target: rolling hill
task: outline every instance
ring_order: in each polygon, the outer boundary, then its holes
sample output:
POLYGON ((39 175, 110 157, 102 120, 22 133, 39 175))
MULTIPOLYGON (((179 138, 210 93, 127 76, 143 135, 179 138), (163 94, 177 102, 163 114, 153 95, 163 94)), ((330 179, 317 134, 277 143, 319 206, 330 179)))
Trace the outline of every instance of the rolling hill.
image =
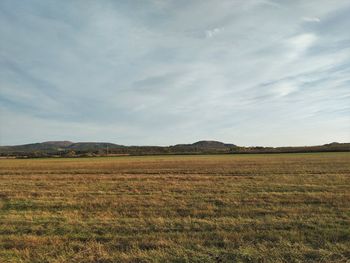
POLYGON ((189 144, 179 144, 171 146, 127 146, 105 142, 82 142, 60 141, 48 141, 40 143, 36 143, 12 146, 0 146, 0 156, 4 157, 8 156, 21 157, 63 157, 86 156, 103 156, 107 154, 112 155, 141 155, 164 154, 217 154, 250 153, 283 153, 306 152, 329 152, 350 151, 350 143, 336 143, 336 142, 318 146, 284 147, 244 147, 217 141, 204 140, 189 144))

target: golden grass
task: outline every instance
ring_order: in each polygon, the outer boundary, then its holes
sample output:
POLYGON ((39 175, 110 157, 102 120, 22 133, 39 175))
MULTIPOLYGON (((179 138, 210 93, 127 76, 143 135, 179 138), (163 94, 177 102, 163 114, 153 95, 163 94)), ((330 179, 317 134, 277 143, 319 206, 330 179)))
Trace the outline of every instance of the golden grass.
POLYGON ((49 159, 0 160, 0 262, 347 262, 350 257, 350 153, 323 153, 317 154, 224 155, 206 156, 173 156, 49 159))

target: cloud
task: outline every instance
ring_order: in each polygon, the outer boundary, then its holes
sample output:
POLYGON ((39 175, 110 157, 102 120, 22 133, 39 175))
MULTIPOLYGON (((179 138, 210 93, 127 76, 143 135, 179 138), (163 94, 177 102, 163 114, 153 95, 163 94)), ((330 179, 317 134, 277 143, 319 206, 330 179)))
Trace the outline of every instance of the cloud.
POLYGON ((318 23, 322 21, 317 17, 303 17, 303 21, 308 22, 314 22, 318 23))
POLYGON ((298 87, 294 84, 290 82, 282 82, 273 86, 272 91, 274 93, 279 97, 283 97, 288 95, 298 90, 298 87))
POLYGON ((280 2, 261 0, 233 1, 148 1, 144 2, 102 1, 96 2, 76 1, 72 2, 60 1, 43 2, 32 0, 19 5, 11 1, 0 1, 0 80, 1 122, 0 133, 1 145, 55 139, 111 141, 122 144, 172 144, 212 138, 243 145, 318 144, 336 140, 343 141, 350 140, 348 107, 350 98, 348 88, 350 81, 349 17, 350 5, 348 1, 295 1, 280 2), (28 132, 23 126, 31 127, 28 132), (295 124, 291 129, 290 120, 295 124))
POLYGON ((211 38, 220 33, 225 29, 222 28, 212 28, 214 29, 206 30, 205 32, 206 38, 211 38))
POLYGON ((286 44, 290 47, 290 51, 288 55, 289 58, 293 59, 298 57, 309 48, 312 46, 317 39, 316 35, 309 33, 305 33, 293 37, 288 39, 286 44))

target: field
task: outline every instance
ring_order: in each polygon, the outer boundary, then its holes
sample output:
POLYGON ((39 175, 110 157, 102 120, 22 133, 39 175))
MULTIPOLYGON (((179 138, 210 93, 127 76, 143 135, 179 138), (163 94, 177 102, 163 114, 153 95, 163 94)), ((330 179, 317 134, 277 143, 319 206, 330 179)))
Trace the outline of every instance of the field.
POLYGON ((0 262, 350 262, 350 153, 316 153, 309 154, 231 155, 127 157, 91 158, 0 160, 0 262))

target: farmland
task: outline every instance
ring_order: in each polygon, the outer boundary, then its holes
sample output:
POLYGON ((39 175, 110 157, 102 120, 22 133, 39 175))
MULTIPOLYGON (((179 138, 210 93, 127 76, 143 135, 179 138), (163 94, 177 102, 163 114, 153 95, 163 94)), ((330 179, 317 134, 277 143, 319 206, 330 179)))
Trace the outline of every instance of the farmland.
POLYGON ((126 157, 22 159, 0 159, 0 262, 347 262, 350 258, 350 153, 314 153, 310 154, 252 154, 126 157))

